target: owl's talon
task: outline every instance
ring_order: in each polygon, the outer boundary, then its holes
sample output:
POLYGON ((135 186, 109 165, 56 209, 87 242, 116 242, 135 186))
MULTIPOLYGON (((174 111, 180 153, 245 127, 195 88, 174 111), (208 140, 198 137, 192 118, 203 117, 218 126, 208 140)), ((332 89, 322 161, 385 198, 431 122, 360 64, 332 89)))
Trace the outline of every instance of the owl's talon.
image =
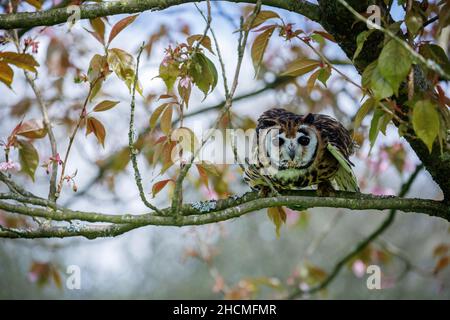
POLYGON ((317 195, 321 197, 334 197, 336 196, 336 192, 330 182, 326 181, 327 182, 322 182, 318 184, 317 191, 317 195))
POLYGON ((264 186, 259 190, 258 195, 263 198, 264 198, 268 196, 272 193, 270 188, 265 186, 264 186))

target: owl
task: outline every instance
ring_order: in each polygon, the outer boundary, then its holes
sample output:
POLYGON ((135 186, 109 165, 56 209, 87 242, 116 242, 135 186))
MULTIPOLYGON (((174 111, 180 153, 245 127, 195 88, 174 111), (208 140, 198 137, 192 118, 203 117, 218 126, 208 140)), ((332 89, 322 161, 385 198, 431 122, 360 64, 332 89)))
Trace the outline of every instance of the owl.
POLYGON ((274 108, 263 113, 258 120, 256 130, 256 142, 253 155, 256 160, 246 165, 244 179, 253 190, 268 190, 273 187, 278 191, 300 189, 312 186, 317 186, 318 195, 333 195, 335 190, 334 184, 340 190, 359 192, 359 188, 352 168, 353 164, 348 157, 354 153, 355 145, 349 133, 340 122, 329 116, 317 114, 298 115, 280 108, 274 108))

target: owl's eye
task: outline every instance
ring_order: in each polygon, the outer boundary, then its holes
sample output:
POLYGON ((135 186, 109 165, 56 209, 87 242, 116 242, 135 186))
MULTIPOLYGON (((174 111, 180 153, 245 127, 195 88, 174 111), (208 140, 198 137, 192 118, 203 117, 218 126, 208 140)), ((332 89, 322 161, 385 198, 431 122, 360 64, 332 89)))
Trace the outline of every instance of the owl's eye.
POLYGON ((309 144, 310 140, 310 138, 306 136, 303 136, 299 137, 297 141, 298 141, 299 144, 305 146, 309 144))
POLYGON ((277 147, 281 147, 285 142, 285 140, 283 138, 279 137, 278 139, 274 139, 274 145, 279 146, 277 147))

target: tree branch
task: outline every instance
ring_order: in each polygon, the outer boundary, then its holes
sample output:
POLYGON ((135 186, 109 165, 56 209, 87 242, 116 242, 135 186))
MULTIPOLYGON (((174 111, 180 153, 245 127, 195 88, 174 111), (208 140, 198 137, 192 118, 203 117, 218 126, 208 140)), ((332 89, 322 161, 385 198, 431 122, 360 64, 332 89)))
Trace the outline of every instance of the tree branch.
MULTIPOLYGON (((53 159, 56 159, 57 155, 57 145, 51 122, 48 113, 48 109, 46 103, 45 103, 39 90, 37 87, 33 78, 27 71, 24 71, 25 76, 33 91, 34 92, 40 107, 43 118, 44 125, 48 135, 53 159)), ((53 160, 49 188, 49 194, 48 196, 49 200, 55 201, 57 197, 56 181, 57 179, 58 163, 53 160)))
MULTIPOLYGON (((124 232, 145 226, 188 226, 209 224, 236 218, 248 213, 270 207, 285 206, 299 206, 305 209, 319 207, 345 208, 353 210, 399 210, 405 212, 419 212, 450 221, 450 206, 440 201, 390 196, 377 196, 366 194, 358 194, 346 192, 337 192, 337 197, 318 197, 315 191, 302 190, 304 191, 290 191, 281 196, 261 198, 259 194, 254 192, 248 193, 240 197, 236 196, 223 200, 199 202, 183 205, 180 209, 178 216, 168 216, 171 211, 170 207, 161 210, 161 216, 154 212, 136 215, 128 214, 107 214, 94 212, 78 211, 60 207, 53 209, 45 207, 41 208, 31 207, 20 204, 15 204, 5 201, 0 201, 0 210, 32 217, 40 217, 50 219, 54 221, 68 221, 77 220, 94 223, 100 222, 113 224, 116 226, 111 228, 118 228, 124 232)), ((117 236, 117 233, 109 233, 102 230, 93 232, 89 229, 89 238, 117 236)), ((61 237, 61 228, 53 233, 45 230, 40 237, 61 237)), ((87 236, 83 227, 79 227, 77 232, 68 232, 67 236, 87 236)), ((10 237, 11 234, 3 232, 0 237, 10 237)), ((37 231, 29 234, 39 238, 37 231)))
MULTIPOLYGON (((122 1, 105 2, 92 4, 87 4, 80 6, 81 19, 90 19, 127 13, 134 13, 146 11, 157 11, 181 4, 199 2, 195 0, 131 0, 126 2, 122 1)), ((56 8, 48 10, 33 12, 24 12, 12 14, 0 14, 0 29, 29 28, 39 26, 49 26, 67 22, 72 13, 65 8, 56 8)), ((314 21, 318 21, 320 17, 320 12, 318 6, 307 1, 289 0, 264 0, 262 4, 298 13, 314 21)), ((256 3, 258 0, 227 0, 236 3, 256 3)))

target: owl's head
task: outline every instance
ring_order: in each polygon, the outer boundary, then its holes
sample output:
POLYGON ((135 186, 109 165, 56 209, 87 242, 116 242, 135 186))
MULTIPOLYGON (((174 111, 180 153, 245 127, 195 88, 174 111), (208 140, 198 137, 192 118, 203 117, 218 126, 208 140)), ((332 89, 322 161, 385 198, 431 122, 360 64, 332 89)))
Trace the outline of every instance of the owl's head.
POLYGON ((265 135, 265 147, 272 163, 276 165, 280 170, 291 168, 301 169, 309 167, 313 163, 316 156, 319 143, 319 139, 317 131, 312 125, 314 118, 313 113, 306 116, 301 116, 297 115, 280 119, 272 126, 266 127, 269 133, 265 135))

